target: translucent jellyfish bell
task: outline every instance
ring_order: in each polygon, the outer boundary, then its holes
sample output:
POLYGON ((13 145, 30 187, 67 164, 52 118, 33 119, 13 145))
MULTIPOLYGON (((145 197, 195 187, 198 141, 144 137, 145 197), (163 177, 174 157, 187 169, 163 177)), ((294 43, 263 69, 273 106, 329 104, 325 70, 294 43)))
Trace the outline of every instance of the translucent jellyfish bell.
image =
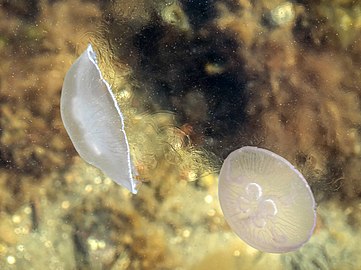
POLYGON ((134 167, 131 160, 128 142, 124 129, 123 116, 113 95, 109 85, 104 79, 97 64, 95 53, 90 44, 85 52, 81 55, 71 67, 65 77, 61 97, 61 115, 63 123, 74 146, 81 157, 87 162, 100 169, 117 183, 125 187, 133 193, 137 193, 137 181, 132 177, 135 173, 134 167))
POLYGON ((301 173, 297 170, 286 160, 273 152, 260 148, 247 146, 234 151, 224 161, 219 178, 219 199, 226 221, 239 237, 251 246, 261 251, 273 253, 282 253, 296 250, 309 240, 315 227, 316 219, 315 201, 309 186, 301 173))

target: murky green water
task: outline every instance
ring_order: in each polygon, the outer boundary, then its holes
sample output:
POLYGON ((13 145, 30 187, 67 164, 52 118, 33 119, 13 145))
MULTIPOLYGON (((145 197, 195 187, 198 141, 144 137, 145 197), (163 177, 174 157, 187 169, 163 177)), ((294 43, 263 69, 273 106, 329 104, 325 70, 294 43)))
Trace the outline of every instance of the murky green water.
MULTIPOLYGON (((361 151, 360 127, 361 123, 361 4, 356 1, 258 1, 236 0, 192 1, 153 0, 149 1, 85 1, 75 0, 43 1, 0 1, 0 269, 270 269, 360 269, 358 241, 360 237, 361 151), (285 158, 303 174, 315 196, 317 217, 315 230, 309 241, 297 251, 280 254, 261 252, 247 245, 228 226, 218 201, 218 176, 222 163, 229 153, 243 146, 256 146, 270 150, 285 158), (133 173, 139 189, 137 194, 133 194, 79 156, 63 125, 60 113, 60 98, 65 74, 90 42, 94 46, 101 72, 110 85, 117 103, 124 117, 124 128, 128 141, 133 173)), ((104 144, 105 149, 116 152, 116 146, 104 144)), ((274 179, 272 191, 281 188, 274 179)), ((109 130, 101 129, 100 133, 107 137, 109 130)), ((275 211, 265 204, 267 214, 275 211)), ((265 216, 252 221, 257 225, 265 216)), ((249 196, 263 197, 251 192, 249 196)), ((300 216, 306 210, 299 208, 300 216)))

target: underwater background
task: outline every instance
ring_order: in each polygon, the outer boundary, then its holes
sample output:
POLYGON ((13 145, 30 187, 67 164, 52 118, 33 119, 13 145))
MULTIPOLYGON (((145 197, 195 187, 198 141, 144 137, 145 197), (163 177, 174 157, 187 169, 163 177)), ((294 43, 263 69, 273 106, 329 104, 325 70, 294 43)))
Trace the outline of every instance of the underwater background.
POLYGON ((310 269, 361 269, 360 245, 361 205, 361 2, 356 0, 255 0, 113 0, 0 0, 0 269, 310 269), (249 247, 233 233, 225 221, 218 200, 218 173, 223 160, 232 151, 247 144, 266 148, 284 157, 303 173, 311 187, 317 203, 317 225, 311 240, 297 251, 283 254, 268 254, 249 247), (98 55, 103 74, 112 87, 125 118, 125 126, 135 166, 143 183, 136 196, 79 158, 63 126, 60 116, 60 95, 65 73, 87 46, 91 42, 98 55))

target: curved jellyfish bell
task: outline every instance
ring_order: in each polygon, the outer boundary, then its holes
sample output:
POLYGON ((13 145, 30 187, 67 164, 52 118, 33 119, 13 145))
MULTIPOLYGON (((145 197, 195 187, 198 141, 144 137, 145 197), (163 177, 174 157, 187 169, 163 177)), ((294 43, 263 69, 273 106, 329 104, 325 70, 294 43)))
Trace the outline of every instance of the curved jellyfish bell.
POLYGON ((219 178, 219 199, 226 221, 239 237, 251 246, 261 251, 273 253, 281 253, 293 251, 299 248, 308 241, 312 234, 316 223, 316 204, 311 190, 301 173, 292 166, 287 160, 272 152, 261 148, 245 146, 231 153, 224 161, 219 178))
POLYGON ((125 187, 134 194, 137 193, 137 181, 132 177, 135 173, 134 167, 131 160, 128 142, 124 127, 123 117, 109 85, 104 79, 98 66, 96 61, 96 57, 91 45, 89 45, 85 52, 79 57, 66 74, 63 85, 61 97, 61 117, 66 130, 76 150, 83 159, 101 170, 115 182, 125 187))

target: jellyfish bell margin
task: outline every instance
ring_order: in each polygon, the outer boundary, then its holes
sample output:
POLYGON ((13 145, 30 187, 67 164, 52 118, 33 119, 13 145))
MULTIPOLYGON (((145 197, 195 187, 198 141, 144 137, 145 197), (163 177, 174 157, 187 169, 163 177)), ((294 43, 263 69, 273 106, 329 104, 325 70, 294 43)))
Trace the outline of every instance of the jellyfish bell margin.
POLYGON ((284 253, 297 250, 307 242, 313 233, 316 222, 316 204, 311 190, 306 180, 298 170, 284 158, 268 150, 255 147, 246 146, 232 152, 225 160, 220 171, 218 192, 221 207, 227 222, 235 233, 244 241, 251 246, 261 251, 272 253, 284 253))

